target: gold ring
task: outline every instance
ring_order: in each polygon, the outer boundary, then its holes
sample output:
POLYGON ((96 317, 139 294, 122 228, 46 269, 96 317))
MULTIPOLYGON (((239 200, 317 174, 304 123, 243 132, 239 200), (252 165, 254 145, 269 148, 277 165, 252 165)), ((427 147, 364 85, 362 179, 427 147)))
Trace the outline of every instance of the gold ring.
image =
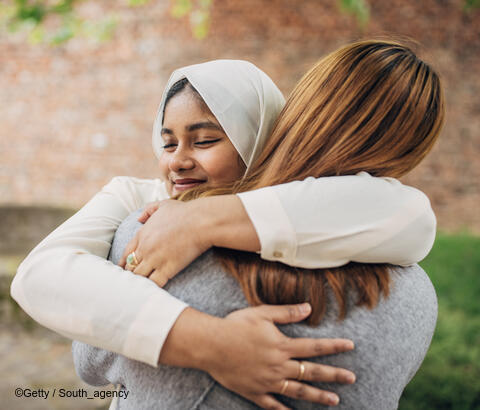
POLYGON ((138 260, 137 259, 134 251, 127 256, 126 261, 127 264, 132 266, 135 267, 139 264, 138 260))
POLYGON ((299 376, 296 378, 300 381, 302 381, 304 376, 305 371, 305 367, 302 361, 299 361, 300 368, 299 369, 299 376))
POLYGON ((289 382, 290 381, 286 380, 284 382, 281 390, 280 393, 282 395, 284 394, 288 386, 289 382))

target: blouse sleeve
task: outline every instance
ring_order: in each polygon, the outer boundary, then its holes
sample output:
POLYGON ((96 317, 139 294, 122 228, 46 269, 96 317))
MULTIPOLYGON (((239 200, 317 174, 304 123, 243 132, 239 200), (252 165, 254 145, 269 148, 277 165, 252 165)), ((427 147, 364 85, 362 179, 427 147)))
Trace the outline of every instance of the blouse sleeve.
POLYGON ((255 228, 261 242, 261 257, 268 260, 279 261, 289 265, 307 268, 317 268, 341 266, 351 261, 370 263, 388 263, 405 266, 419 262, 427 255, 433 245, 436 231, 436 220, 428 198, 419 190, 402 184, 394 178, 375 178, 364 171, 356 175, 318 178, 312 178, 238 194, 255 228))
POLYGON ((156 366, 161 348, 172 326, 185 307, 185 303, 175 298, 146 278, 128 272, 106 260, 115 231, 123 219, 133 211, 156 199, 155 181, 123 177, 117 177, 110 182, 78 212, 54 231, 39 244, 20 265, 11 286, 11 295, 28 314, 39 323, 71 339, 78 340, 156 366))

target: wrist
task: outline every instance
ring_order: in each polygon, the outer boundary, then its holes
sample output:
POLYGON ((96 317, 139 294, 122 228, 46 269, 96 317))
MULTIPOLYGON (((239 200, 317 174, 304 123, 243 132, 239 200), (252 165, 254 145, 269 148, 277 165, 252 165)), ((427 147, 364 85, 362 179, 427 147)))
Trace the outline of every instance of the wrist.
POLYGON ((159 357, 159 363, 174 366, 199 369, 208 372, 214 357, 213 352, 215 350, 212 344, 218 333, 221 326, 222 319, 217 317, 206 314, 189 307, 184 310, 180 315, 171 330, 166 340, 159 357))
POLYGON ((198 221, 202 239, 207 249, 214 246, 228 248, 245 251, 256 252, 260 250, 260 241, 253 225, 239 197, 233 194, 231 195, 223 195, 201 198, 197 200, 199 208, 197 210, 201 216, 198 221))
POLYGON ((202 246, 208 249, 214 246, 225 246, 224 240, 226 233, 231 227, 232 219, 232 207, 236 198, 235 195, 222 195, 202 198, 195 200, 196 204, 196 212, 199 216, 197 223, 197 230, 200 234, 200 241, 202 246))

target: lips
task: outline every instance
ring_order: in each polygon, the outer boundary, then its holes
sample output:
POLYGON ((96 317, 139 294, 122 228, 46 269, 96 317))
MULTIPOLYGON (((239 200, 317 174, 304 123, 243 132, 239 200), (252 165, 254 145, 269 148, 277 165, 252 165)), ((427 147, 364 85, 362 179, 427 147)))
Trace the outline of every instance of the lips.
POLYGON ((190 178, 186 178, 184 179, 177 179, 173 181, 173 188, 178 191, 182 191, 190 189, 195 187, 201 184, 207 182, 204 180, 202 180, 190 178))

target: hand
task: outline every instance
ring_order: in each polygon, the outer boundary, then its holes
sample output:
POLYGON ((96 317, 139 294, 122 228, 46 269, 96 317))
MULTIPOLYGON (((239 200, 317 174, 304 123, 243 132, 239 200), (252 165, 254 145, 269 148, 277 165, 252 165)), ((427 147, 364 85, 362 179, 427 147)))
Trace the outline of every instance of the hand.
MULTIPOLYGON (((291 339, 280 332, 274 323, 286 324, 301 321, 309 315, 311 309, 309 304, 285 306, 273 306, 265 305, 243 309, 232 313, 223 319, 222 326, 211 340, 210 356, 205 369, 221 384, 228 389, 237 393, 263 408, 287 409, 269 393, 283 394, 293 398, 329 405, 336 405, 340 401, 336 394, 322 390, 297 380, 300 374, 300 362, 291 358, 302 358, 332 354, 353 350, 353 342, 345 339, 291 339), (307 310, 300 310, 301 305, 307 310), (284 390, 286 379, 288 383, 284 390)), ((354 383, 355 375, 347 370, 325 365, 302 361, 305 370, 302 380, 322 382, 354 383)))
POLYGON ((140 223, 145 221, 144 225, 137 233, 127 246, 121 259, 119 265, 125 268, 127 255, 134 251, 139 264, 135 267, 128 264, 126 268, 136 274, 147 277, 162 287, 179 272, 209 248, 211 245, 205 241, 206 236, 202 234, 202 229, 199 225, 202 219, 195 207, 194 202, 184 202, 173 200, 166 200, 149 204, 139 218, 140 223))
POLYGON ((147 223, 146 222, 150 217, 153 213, 157 211, 160 205, 161 201, 153 201, 155 202, 148 203, 143 210, 142 214, 139 216, 137 220, 143 224, 147 223))

